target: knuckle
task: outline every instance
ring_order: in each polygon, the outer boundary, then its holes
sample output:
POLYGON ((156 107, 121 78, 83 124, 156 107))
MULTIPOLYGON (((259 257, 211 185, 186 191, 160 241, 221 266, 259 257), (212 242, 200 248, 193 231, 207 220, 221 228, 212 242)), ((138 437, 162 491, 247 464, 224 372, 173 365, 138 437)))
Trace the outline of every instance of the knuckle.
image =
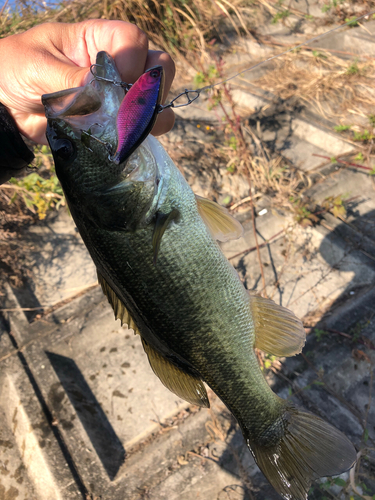
POLYGON ((129 23, 128 28, 128 33, 134 44, 135 45, 140 48, 143 49, 147 50, 148 46, 148 38, 146 34, 138 27, 136 25, 132 24, 129 23))
POLYGON ((162 64, 165 69, 169 74, 172 79, 174 78, 176 71, 175 64, 172 58, 168 53, 164 52, 161 55, 161 60, 162 64))

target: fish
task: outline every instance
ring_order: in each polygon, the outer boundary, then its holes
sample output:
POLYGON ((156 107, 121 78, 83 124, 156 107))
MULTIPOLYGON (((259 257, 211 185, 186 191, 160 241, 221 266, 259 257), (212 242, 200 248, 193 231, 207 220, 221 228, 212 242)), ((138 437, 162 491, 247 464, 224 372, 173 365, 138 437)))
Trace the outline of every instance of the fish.
MULTIPOLYGON (((301 351, 305 342, 305 332, 301 321, 289 310, 245 289, 237 273, 222 252, 217 242, 241 237, 243 229, 239 222, 215 202, 195 196, 187 182, 157 139, 140 131, 136 149, 129 155, 123 150, 124 161, 116 162, 107 151, 119 151, 119 142, 125 139, 118 129, 118 111, 122 109, 136 117, 143 105, 129 99, 122 89, 106 80, 118 81, 120 77, 112 58, 103 51, 97 54, 97 71, 99 78, 82 87, 42 96, 47 118, 47 138, 53 154, 57 175, 64 191, 72 216, 97 269, 99 282, 117 318, 138 333, 152 368, 163 384, 178 396, 201 407, 210 407, 205 383, 216 393, 237 420, 247 445, 259 467, 277 492, 286 500, 305 500, 312 481, 323 476, 337 475, 351 468, 356 460, 356 449, 345 435, 316 415, 277 396, 268 385, 258 364, 254 347, 276 356, 293 356, 301 351)), ((161 96, 153 91, 149 105, 156 108, 161 96)), ((132 88, 134 94, 142 86, 142 75, 132 88)))

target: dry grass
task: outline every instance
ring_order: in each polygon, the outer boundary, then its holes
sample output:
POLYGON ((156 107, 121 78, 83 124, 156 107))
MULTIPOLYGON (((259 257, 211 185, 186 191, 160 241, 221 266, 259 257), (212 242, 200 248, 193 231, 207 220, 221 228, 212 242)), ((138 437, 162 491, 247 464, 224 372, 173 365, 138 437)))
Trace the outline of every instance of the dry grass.
POLYGON ((313 108, 316 113, 334 121, 348 116, 348 109, 362 116, 367 115, 375 111, 375 89, 374 85, 375 69, 375 60, 360 61, 354 57, 351 61, 341 59, 323 51, 303 51, 296 53, 292 53, 275 62, 275 69, 254 83, 285 100, 293 98, 313 108))
POLYGON ((5 9, 0 18, 0 37, 21 32, 37 24, 45 22, 77 22, 91 18, 117 19, 133 23, 146 32, 152 42, 159 48, 169 52, 175 57, 181 57, 190 61, 195 61, 198 54, 200 59, 206 55, 206 44, 213 38, 220 39, 230 28, 238 33, 248 33, 247 21, 242 13, 242 5, 248 3, 244 0, 113 0, 98 0, 91 2, 84 0, 64 1, 58 8, 47 8, 37 1, 29 2, 18 1, 18 11, 11 13, 5 9))

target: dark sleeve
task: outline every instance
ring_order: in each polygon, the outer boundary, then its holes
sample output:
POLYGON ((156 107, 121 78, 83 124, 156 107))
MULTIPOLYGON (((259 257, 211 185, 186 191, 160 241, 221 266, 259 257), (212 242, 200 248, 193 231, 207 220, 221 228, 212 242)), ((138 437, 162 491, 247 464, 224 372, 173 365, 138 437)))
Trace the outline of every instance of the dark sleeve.
POLYGON ((0 103, 0 184, 4 183, 13 176, 18 175, 29 165, 34 158, 34 155, 31 150, 27 147, 18 130, 15 122, 11 115, 8 112, 5 106, 0 103))

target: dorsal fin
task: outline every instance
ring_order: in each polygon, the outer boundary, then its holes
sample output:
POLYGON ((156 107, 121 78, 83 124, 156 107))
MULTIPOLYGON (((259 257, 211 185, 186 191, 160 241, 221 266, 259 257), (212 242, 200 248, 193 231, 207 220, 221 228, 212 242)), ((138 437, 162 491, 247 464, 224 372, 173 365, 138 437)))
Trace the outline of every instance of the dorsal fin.
POLYGON ((191 403, 199 406, 208 408, 210 405, 204 384, 199 378, 186 372, 172 363, 165 357, 158 352, 148 343, 142 338, 142 343, 149 360, 152 369, 155 374, 168 389, 179 397, 191 403))
POLYGON ((129 312, 121 300, 120 300, 115 292, 102 275, 97 270, 98 280, 104 293, 113 309, 115 314, 115 318, 121 320, 121 325, 127 324, 129 328, 133 329, 135 333, 140 334, 139 330, 129 312))
POLYGON ((271 300, 249 292, 249 299, 251 311, 254 322, 256 340, 255 341, 255 346, 267 353, 280 357, 287 357, 295 355, 301 352, 306 340, 306 334, 302 322, 295 316, 293 312, 277 304, 271 300))
POLYGON ((222 242, 240 238, 243 234, 243 228, 240 222, 235 219, 228 211, 226 208, 219 205, 215 202, 199 196, 195 194, 199 213, 214 239, 216 239, 222 242))

